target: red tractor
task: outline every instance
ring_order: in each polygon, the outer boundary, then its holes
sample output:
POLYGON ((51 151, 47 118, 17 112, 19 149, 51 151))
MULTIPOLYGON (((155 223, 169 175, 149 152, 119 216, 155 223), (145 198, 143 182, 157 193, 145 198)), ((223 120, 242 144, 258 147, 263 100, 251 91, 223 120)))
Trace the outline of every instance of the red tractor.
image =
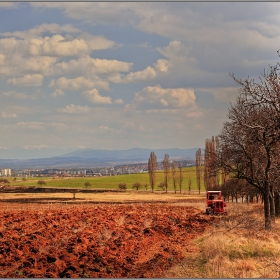
POLYGON ((207 191, 206 197, 207 195, 206 202, 206 214, 211 214, 215 215, 226 214, 226 209, 225 211, 226 204, 222 199, 222 195, 221 191, 207 191))

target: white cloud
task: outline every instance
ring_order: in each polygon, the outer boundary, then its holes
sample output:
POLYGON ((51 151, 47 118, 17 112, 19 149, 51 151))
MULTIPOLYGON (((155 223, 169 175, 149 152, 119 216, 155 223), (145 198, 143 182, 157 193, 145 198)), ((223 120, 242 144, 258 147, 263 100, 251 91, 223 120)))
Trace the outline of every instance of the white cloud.
POLYGON ((16 78, 8 79, 7 83, 11 83, 18 86, 41 86, 43 82, 43 76, 39 74, 35 74, 31 75, 26 75, 20 78, 16 78))
POLYGON ((64 90, 68 89, 69 90, 76 90, 85 89, 96 88, 108 90, 109 86, 108 82, 104 81, 101 80, 96 77, 97 81, 90 80, 83 77, 79 77, 71 79, 65 78, 66 77, 62 77, 56 80, 54 78, 49 85, 51 87, 56 87, 64 90))
POLYGON ((0 2, 0 9, 13 9, 18 7, 19 5, 19 3, 11 2, 0 2))
POLYGON ((106 38, 99 36, 94 36, 90 35, 90 36, 85 35, 80 37, 67 39, 61 35, 57 34, 50 37, 47 36, 43 38, 31 38, 28 43, 28 52, 32 55, 62 56, 78 56, 82 55, 89 54, 94 50, 106 49, 114 46, 114 42, 106 39, 106 38))
POLYGON ((40 33, 44 31, 54 32, 63 31, 78 31, 71 26, 66 25, 62 26, 55 24, 45 24, 29 30, 10 33, 0 33, 5 38, 0 38, 0 74, 12 77, 29 74, 41 74, 45 76, 60 74, 62 70, 71 73, 76 73, 80 70, 80 74, 84 75, 87 69, 92 71, 88 74, 95 73, 115 73, 119 71, 129 71, 131 64, 114 60, 90 59, 89 54, 95 50, 103 50, 116 46, 115 42, 102 36, 96 36, 86 33, 82 33, 74 37, 69 35, 53 34, 55 35, 41 37, 40 33), (84 59, 79 61, 72 60, 70 64, 65 62, 56 63, 63 58, 69 56, 84 57, 84 59))
POLYGON ((26 99, 30 98, 33 99, 36 97, 33 95, 27 95, 29 94, 13 91, 6 91, 8 92, 3 92, 1 95, 8 98, 21 99, 26 99))
POLYGON ((51 92, 51 96, 55 98, 56 97, 65 95, 64 91, 60 89, 56 89, 52 94, 51 92))
POLYGON ((28 145, 23 146, 24 149, 31 150, 41 150, 43 148, 51 148, 47 145, 38 145, 34 146, 28 145))
POLYGON ((17 118, 17 115, 14 113, 8 113, 2 112, 2 117, 5 118, 17 118))
POLYGON ((66 127, 65 123, 57 122, 52 122, 48 123, 44 122, 19 122, 15 124, 14 128, 15 130, 20 129, 24 130, 24 131, 28 130, 43 131, 47 131, 46 129, 48 128, 52 130, 54 129, 59 132, 67 130, 67 125, 66 127))
POLYGON ((171 64, 168 60, 160 59, 155 63, 154 62, 153 67, 149 66, 146 68, 144 70, 130 73, 127 75, 125 77, 122 81, 122 82, 127 83, 142 81, 152 80, 158 76, 162 73, 167 73, 171 65, 171 64))
POLYGON ((37 2, 35 3, 31 3, 32 6, 39 8, 56 8, 63 9, 67 15, 73 18, 80 19, 93 22, 99 22, 103 24, 119 24, 134 23, 135 20, 139 20, 134 10, 130 8, 133 4, 127 2, 123 3, 120 2, 115 5, 111 3, 101 2, 102 3, 84 2, 78 2, 64 3, 60 2, 56 3, 47 3, 37 2))
POLYGON ((90 108, 87 106, 83 106, 71 104, 65 107, 61 108, 58 109, 58 112, 60 112, 72 114, 86 113, 90 111, 90 108))
POLYGON ((30 57, 27 59, 22 58, 22 60, 19 59, 18 64, 24 63, 24 65, 22 68, 22 69, 25 73, 26 71, 30 73, 40 73, 44 75, 51 75, 53 72, 52 68, 53 68, 57 60, 57 58, 48 56, 37 56, 33 57, 30 57))
POLYGON ((195 106, 195 101, 196 97, 195 97, 193 89, 183 88, 170 88, 164 89, 158 85, 153 87, 151 86, 145 88, 139 92, 135 94, 135 97, 133 101, 132 105, 138 108, 144 108, 148 109, 155 108, 163 108, 167 107, 172 108, 183 108, 195 106))
POLYGON ((114 99, 114 103, 119 104, 123 104, 125 102, 121 99, 116 99, 115 101, 114 99))
POLYGON ((10 149, 9 148, 1 146, 0 145, 0 149, 6 150, 10 149))
POLYGON ((67 33, 76 33, 80 30, 76 28, 69 24, 61 25, 53 23, 52 24, 48 24, 44 24, 38 25, 33 28, 26 30, 23 31, 5 32, 0 33, 0 35, 7 37, 16 37, 22 39, 28 39, 40 36, 43 33, 47 32, 53 34, 58 34, 66 32, 67 33))
POLYGON ((109 97, 105 97, 100 95, 97 89, 94 89, 86 91, 83 93, 90 102, 94 104, 110 104, 112 103, 112 99, 109 97))
POLYGON ((87 56, 78 58, 77 60, 73 59, 69 61, 65 61, 56 64, 56 72, 61 73, 82 73, 86 76, 92 76, 92 74, 97 75, 102 74, 100 75, 107 74, 115 74, 121 72, 127 72, 132 68, 132 63, 125 62, 116 60, 101 59, 91 58, 88 54, 87 56))
POLYGON ((16 122, 16 127, 23 129, 33 130, 37 130, 42 131, 44 130, 44 123, 40 122, 18 122, 17 124, 16 122))

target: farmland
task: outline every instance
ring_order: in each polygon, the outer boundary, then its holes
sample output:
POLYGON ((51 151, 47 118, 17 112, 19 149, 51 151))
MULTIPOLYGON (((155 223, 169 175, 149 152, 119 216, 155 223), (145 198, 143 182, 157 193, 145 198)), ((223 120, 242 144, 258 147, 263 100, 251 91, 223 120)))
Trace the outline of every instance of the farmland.
MULTIPOLYGON (((133 191, 129 194, 122 193, 113 199, 96 204, 88 202, 77 203, 8 203, 2 200, 0 206, 0 278, 48 278, 70 277, 75 278, 127 278, 232 278, 274 278, 279 276, 280 249, 278 232, 280 225, 277 219, 274 231, 269 233, 263 229, 263 210, 261 204, 229 204, 228 208, 229 214, 224 217, 215 217, 204 214, 205 210, 204 199, 195 195, 185 195, 174 197, 161 193, 155 194, 159 198, 152 202, 147 200, 149 196, 142 196, 136 191, 135 196, 140 195, 137 201, 127 201, 123 195, 132 195, 133 191), (178 197, 185 197, 181 201, 178 197)), ((106 194, 97 194, 102 197, 106 194)))
POLYGON ((20 208, 8 211, 4 210, 0 211, 0 264, 1 268, 0 277, 50 277, 54 278, 65 277, 78 278, 83 277, 98 278, 96 277, 119 278, 160 277, 170 267, 182 260, 184 256, 182 252, 188 245, 189 241, 209 227, 214 217, 200 215, 200 211, 191 207, 157 203, 139 204, 66 206, 62 207, 56 205, 43 208, 21 210, 20 208))
MULTIPOLYGON (((182 193, 174 194, 171 177, 168 194, 158 187, 153 194, 150 189, 133 190, 132 186, 136 181, 144 184, 149 182, 147 173, 124 175, 107 177, 53 178, 40 178, 46 181, 49 192, 16 192, 17 186, 24 189, 31 186, 44 190, 37 184, 38 178, 27 178, 26 182, 19 178, 10 178, 10 188, 16 191, 0 193, 0 277, 15 278, 48 278, 70 277, 75 278, 138 278, 142 277, 153 278, 214 278, 275 277, 279 276, 280 252, 278 232, 280 225, 276 219, 275 230, 268 234, 263 228, 263 206, 259 204, 243 204, 229 203, 227 217, 216 217, 205 215, 205 189, 199 196, 195 183, 195 168, 186 168, 185 182, 182 193), (124 182, 129 186, 126 192, 117 190, 119 182, 124 182), (191 194, 189 194, 186 182, 188 177, 193 181, 191 194), (74 199, 71 193, 74 188, 83 191, 98 191, 94 192, 78 192, 74 199), (87 190, 83 184, 88 181, 92 184, 87 190), (60 188, 62 192, 53 192, 60 188)), ((163 174, 159 172, 157 176, 157 182, 161 182, 163 174)))
MULTIPOLYGON (((114 176, 98 177, 75 177, 55 178, 49 177, 29 178, 25 181, 21 178, 16 178, 15 182, 13 177, 9 179, 11 186, 35 186, 39 187, 37 184, 38 179, 46 181, 46 187, 67 188, 85 188, 84 184, 88 181, 91 185, 88 189, 114 189, 118 188, 118 183, 126 183, 128 189, 132 189, 134 183, 138 182, 143 185, 148 184, 149 186, 149 177, 148 173, 139 173, 137 174, 130 174, 114 176)), ((191 179, 191 189, 197 189, 196 177, 195 172, 195 167, 189 167, 183 169, 183 175, 184 177, 182 189, 187 191, 188 187, 188 180, 191 179)), ((156 185, 163 181, 163 171, 158 171, 156 175, 156 185)), ((173 190, 172 176, 170 176, 169 185, 169 191, 173 190)))

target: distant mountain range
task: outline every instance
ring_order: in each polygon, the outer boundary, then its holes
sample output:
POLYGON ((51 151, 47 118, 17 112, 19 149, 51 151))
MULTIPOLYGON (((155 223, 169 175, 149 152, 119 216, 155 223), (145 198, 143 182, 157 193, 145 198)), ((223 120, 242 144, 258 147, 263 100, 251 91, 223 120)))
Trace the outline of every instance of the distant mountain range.
POLYGON ((84 149, 71 152, 62 155, 47 158, 25 159, 0 159, 0 168, 23 169, 27 169, 58 168, 82 168, 105 167, 113 166, 123 164, 129 164, 147 162, 152 150, 156 155, 158 161, 162 161, 165 154, 168 154, 171 160, 195 160, 195 153, 198 148, 184 149, 150 149, 132 148, 134 149, 122 150, 106 150, 84 149))

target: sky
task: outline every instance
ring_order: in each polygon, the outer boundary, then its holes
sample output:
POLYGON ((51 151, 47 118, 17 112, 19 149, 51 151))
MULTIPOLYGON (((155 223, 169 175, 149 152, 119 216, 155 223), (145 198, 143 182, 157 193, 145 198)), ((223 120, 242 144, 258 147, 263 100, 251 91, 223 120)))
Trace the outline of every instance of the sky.
POLYGON ((43 156, 51 156, 86 148, 113 150, 136 148, 160 149, 204 147, 206 138, 219 134, 227 117, 228 109, 238 96, 238 84, 231 78, 230 73, 241 79, 252 78, 258 80, 261 72, 280 61, 277 52, 280 47, 280 3, 272 2, 87 2, 0 2, 0 131, 0 158, 17 158, 17 150, 22 149, 43 156))

